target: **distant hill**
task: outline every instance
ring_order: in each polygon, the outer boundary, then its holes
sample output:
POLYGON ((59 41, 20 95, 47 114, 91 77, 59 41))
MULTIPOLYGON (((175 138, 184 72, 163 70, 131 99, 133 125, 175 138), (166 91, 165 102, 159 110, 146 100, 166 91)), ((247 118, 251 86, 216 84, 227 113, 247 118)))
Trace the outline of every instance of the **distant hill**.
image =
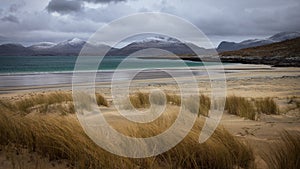
POLYGON ((300 38, 297 38, 293 39, 284 41, 261 46, 248 48, 235 51, 231 51, 223 52, 220 53, 221 60, 227 62, 247 63, 262 64, 267 64, 277 66, 300 66, 300 38))
POLYGON ((17 56, 29 56, 34 54, 34 51, 29 48, 27 48, 23 46, 20 44, 2 44, 4 45, 0 45, 0 55, 5 56, 5 55, 10 56, 12 55, 17 56))
POLYGON ((260 46, 269 44, 283 41, 300 37, 300 33, 298 32, 282 32, 265 39, 252 39, 243 41, 239 43, 223 41, 218 45, 217 50, 218 52, 231 51, 238 50, 246 48, 260 46))

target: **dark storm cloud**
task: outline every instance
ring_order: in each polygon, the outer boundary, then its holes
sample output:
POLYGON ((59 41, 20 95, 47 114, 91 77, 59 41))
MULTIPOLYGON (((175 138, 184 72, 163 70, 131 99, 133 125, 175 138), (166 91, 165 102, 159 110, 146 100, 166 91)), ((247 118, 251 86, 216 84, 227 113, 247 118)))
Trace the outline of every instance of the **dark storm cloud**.
POLYGON ((126 0, 81 0, 84 1, 94 3, 108 3, 113 2, 118 3, 116 2, 128 1, 126 0))
POLYGON ((15 23, 19 23, 19 19, 15 16, 13 15, 7 15, 9 16, 5 16, 1 18, 1 21, 11 22, 15 23))
MULTIPOLYGON (((57 12, 63 14, 69 13, 72 12, 78 12, 82 10, 84 8, 83 3, 84 2, 93 3, 97 4, 98 3, 107 4, 112 2, 116 3, 120 2, 124 2, 127 0, 51 0, 47 6, 46 8, 50 13, 53 12, 57 12)), ((14 8, 15 7, 11 8, 14 9, 14 8)))
POLYGON ((46 8, 48 11, 49 12, 55 12, 63 14, 80 11, 83 7, 83 5, 81 1, 73 0, 51 0, 46 8))

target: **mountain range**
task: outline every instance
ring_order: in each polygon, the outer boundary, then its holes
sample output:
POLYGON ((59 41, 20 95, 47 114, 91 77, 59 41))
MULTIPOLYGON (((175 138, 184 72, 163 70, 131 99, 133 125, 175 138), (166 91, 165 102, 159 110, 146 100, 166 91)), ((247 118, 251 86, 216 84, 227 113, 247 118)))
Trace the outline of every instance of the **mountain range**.
MULTIPOLYGON (((28 56, 35 55, 78 55, 84 45, 88 46, 93 51, 106 50, 110 49, 107 55, 121 55, 126 56, 143 49, 154 48, 159 49, 166 50, 173 53, 177 55, 196 55, 188 46, 193 46, 193 49, 197 49, 197 53, 204 54, 208 54, 212 53, 213 49, 207 49, 199 47, 194 44, 190 43, 185 43, 173 38, 160 36, 156 36, 154 37, 148 37, 142 40, 136 41, 131 43, 124 47, 119 49, 115 48, 111 48, 110 46, 102 44, 98 45, 89 43, 80 39, 75 38, 65 41, 59 43, 43 42, 39 43, 26 47, 25 47, 20 44, 6 44, 0 45, 0 55, 18 55, 23 56, 30 55, 28 56)), ((273 43, 295 38, 300 37, 300 33, 296 32, 282 32, 265 39, 252 39, 243 41, 238 43, 232 42, 222 41, 216 49, 219 52, 238 50, 251 47, 260 46, 273 43)))
MULTIPOLYGON (((190 60, 199 60, 199 58, 195 57, 195 53, 188 47, 191 46, 199 53, 208 57, 214 53, 215 49, 206 49, 195 45, 195 44, 183 42, 173 38, 161 36, 156 36, 152 37, 148 37, 141 40, 135 41, 121 48, 111 48, 110 46, 103 44, 92 44, 81 39, 75 38, 58 43, 45 42, 39 43, 26 47, 20 44, 6 44, 0 45, 0 56, 41 56, 45 55, 66 56, 70 55, 74 56, 78 56, 83 46, 87 47, 92 52, 87 55, 97 55, 97 51, 110 51, 106 54, 109 56, 127 56, 136 52, 143 51, 143 49, 159 49, 173 53, 179 56, 183 59, 190 60)), ((294 51, 293 49, 288 47, 287 44, 293 44, 292 47, 300 48, 298 43, 300 43, 299 41, 293 41, 289 43, 279 43, 282 42, 300 37, 300 33, 296 32, 282 32, 265 39, 251 39, 240 42, 239 43, 223 41, 216 49, 222 57, 222 61, 239 62, 245 62, 249 63, 253 57, 261 57, 266 59, 264 56, 271 58, 277 57, 292 56, 287 50, 294 51), (276 53, 274 48, 268 46, 267 45, 276 44, 276 52, 280 45, 284 46, 281 51, 276 53), (263 48, 254 48, 260 46, 263 48), (235 52, 227 52, 229 51, 237 51, 235 52), (257 52, 258 49, 261 52, 257 52), (246 59, 248 61, 242 61, 246 59)), ((164 57, 160 51, 156 54, 153 50, 149 50, 148 57, 164 57)), ((168 53, 163 53, 164 55, 168 53)))
POLYGON ((25 47, 20 44, 6 44, 0 45, 0 55, 4 55, 9 56, 14 55, 14 56, 18 55, 22 56, 41 55, 51 55, 49 56, 55 55, 59 56, 60 55, 67 56, 71 55, 78 56, 83 46, 89 47, 90 51, 94 51, 91 55, 95 54, 99 51, 110 50, 106 55, 113 56, 126 56, 138 51, 145 49, 154 48, 159 49, 166 50, 177 55, 186 55, 184 54, 192 55, 196 55, 188 46, 192 46, 198 53, 205 54, 209 53, 210 50, 204 49, 206 48, 199 47, 191 43, 183 43, 176 39, 160 36, 156 36, 154 37, 149 37, 142 40, 133 42, 124 47, 119 49, 110 47, 110 46, 102 44, 98 45, 92 44, 77 38, 75 38, 55 44, 56 43, 45 42, 39 43, 26 47, 25 47))
POLYGON ((74 56, 78 55, 83 47, 84 46, 88 47, 95 50, 89 50, 91 51, 101 50, 104 49, 108 50, 109 49, 114 49, 107 45, 101 44, 99 45, 87 43, 87 42, 77 38, 74 38, 69 40, 58 43, 57 44, 49 42, 43 42, 39 43, 26 47, 25 47, 20 44, 6 44, 0 45, 0 55, 4 55, 9 56, 13 55, 18 56, 30 56, 35 55, 39 56, 46 55, 50 56, 54 55, 59 56, 65 56, 74 55, 74 56))

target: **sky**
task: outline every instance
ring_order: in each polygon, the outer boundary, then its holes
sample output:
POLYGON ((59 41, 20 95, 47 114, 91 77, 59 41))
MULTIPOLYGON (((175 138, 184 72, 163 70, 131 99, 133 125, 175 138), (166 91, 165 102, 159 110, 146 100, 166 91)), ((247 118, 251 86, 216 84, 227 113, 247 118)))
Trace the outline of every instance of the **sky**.
POLYGON ((216 47, 222 40, 239 42, 246 39, 259 38, 264 38, 283 31, 300 31, 300 0, 1 0, 0 5, 0 44, 7 43, 20 43, 26 46, 39 42, 53 42, 55 43, 76 37, 86 40, 95 33, 98 29, 116 19, 122 17, 140 12, 162 12, 174 15, 185 19, 193 24, 203 31, 216 47))

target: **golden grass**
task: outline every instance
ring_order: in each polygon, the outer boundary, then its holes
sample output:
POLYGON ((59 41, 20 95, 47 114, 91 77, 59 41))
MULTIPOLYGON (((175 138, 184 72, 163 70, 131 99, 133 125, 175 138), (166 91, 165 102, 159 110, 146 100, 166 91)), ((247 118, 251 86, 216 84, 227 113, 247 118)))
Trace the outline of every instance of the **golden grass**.
POLYGON ((38 94, 34 96, 28 97, 20 100, 15 103, 16 109, 20 111, 25 113, 29 113, 33 107, 35 107, 39 105, 43 105, 47 107, 52 104, 65 102, 72 101, 72 97, 71 94, 67 93, 59 92, 53 92, 55 93, 45 94, 38 94))
POLYGON ((200 94, 200 106, 199 110, 198 115, 200 114, 205 116, 209 116, 208 115, 211 105, 211 101, 209 97, 202 94, 201 96, 200 94))
POLYGON ((107 106, 108 108, 109 104, 108 101, 104 98, 105 97, 100 94, 96 93, 96 100, 98 105, 101 106, 99 105, 107 106))
MULTIPOLYGON (((150 104, 150 97, 149 93, 144 93, 139 91, 131 95, 130 96, 130 101, 134 108, 149 108, 150 104)), ((166 100, 168 104, 180 106, 181 104, 181 97, 175 94, 169 94, 161 95, 163 94, 156 92, 158 93, 153 93, 152 98, 152 103, 160 105, 164 104, 164 97, 166 97, 166 100)))
POLYGON ((251 101, 246 98, 242 97, 234 96, 228 96, 226 100, 225 110, 226 110, 231 114, 237 115, 243 117, 253 120, 255 120, 258 113, 263 113, 268 115, 273 114, 279 114, 280 110, 277 104, 273 99, 273 98, 268 97, 264 98, 252 98, 251 101))
POLYGON ((138 108, 146 108, 150 106, 149 95, 148 93, 143 93, 139 91, 140 92, 137 92, 132 95, 130 95, 130 101, 133 107, 138 108))
MULTIPOLYGON (((195 113, 199 115, 197 116, 202 115, 207 116, 209 112, 211 104, 210 98, 207 96, 202 94, 199 96, 191 96, 186 103, 184 103, 187 108, 193 113, 195 113), (200 104, 194 102, 195 100, 199 100, 200 98, 200 104), (194 97, 200 97, 196 99, 194 97)), ((164 101, 164 97, 166 97, 166 102, 169 104, 174 105, 181 106, 181 97, 177 95, 173 94, 165 94, 165 96, 160 93, 154 93, 152 96, 152 103, 160 105, 164 104, 163 99, 164 101)), ((149 108, 150 104, 149 95, 148 93, 143 93, 139 91, 131 95, 130 96, 130 101, 134 108, 149 108)))
MULTIPOLYGON (((268 98, 260 98, 249 100, 247 98, 235 96, 228 96, 226 99, 225 109, 228 113, 243 117, 252 120, 256 120, 256 116, 258 113, 262 113, 270 115, 271 114, 279 114, 279 108, 275 101, 271 98, 267 97, 268 98)), ((211 101, 209 97, 202 94, 199 96, 190 96, 184 104, 191 112, 199 115, 208 116, 209 111, 211 106, 211 101), (200 104, 196 103, 195 100, 200 100, 200 104), (200 97, 198 98, 195 99, 195 97, 200 97)), ((130 95, 130 100, 132 105, 136 108, 150 108, 149 94, 147 93, 138 92, 130 95)), ((173 94, 168 94, 168 92, 165 96, 168 104, 174 105, 181 106, 181 97, 177 95, 173 94)), ((161 104, 164 96, 158 95, 153 95, 152 101, 157 104, 161 104)))
MULTIPOLYGON (((25 115, 32 112, 45 113, 52 113, 59 112, 63 115, 76 113, 75 112, 75 107, 74 109, 72 94, 67 92, 51 92, 53 93, 41 94, 37 94, 32 96, 28 96, 17 101, 13 103, 8 102, 4 100, 0 100, 0 106, 4 107, 14 112, 17 112, 21 114, 25 115)), ((109 105, 106 99, 100 94, 96 93, 96 100, 98 105, 108 106, 109 105)), ((87 100, 91 100, 91 98, 87 98, 87 100)))
POLYGON ((267 98, 257 99, 256 98, 255 105, 257 109, 258 113, 262 113, 270 115, 271 114, 277 114, 279 113, 279 109, 276 103, 272 98, 268 97, 267 98))
MULTIPOLYGON (((13 144, 37 153, 43 156, 47 157, 51 160, 62 159, 67 159, 76 168, 84 169, 89 168, 95 169, 100 168, 203 168, 230 169, 238 167, 247 168, 252 168, 254 159, 252 150, 246 145, 235 138, 224 129, 218 128, 209 140, 202 144, 198 144, 199 132, 201 129, 203 122, 198 119, 194 126, 185 139, 172 149, 155 157, 139 159, 126 158, 114 155, 96 146, 85 134, 74 115, 60 116, 54 114, 50 114, 43 116, 36 114, 21 115, 1 104, 0 111, 0 143, 3 145, 13 144)), ((112 123, 119 125, 123 133, 135 136, 146 136, 161 132, 161 128, 160 124, 168 126, 177 118, 171 114, 161 118, 168 117, 157 123, 150 124, 146 127, 142 129, 135 126, 137 125, 129 125, 122 120, 116 120, 112 123)))
POLYGON ((253 120, 255 120, 256 112, 254 106, 251 101, 247 100, 246 98, 235 96, 230 96, 226 98, 225 111, 226 109, 229 114, 232 114, 247 118, 253 120))
POLYGON ((272 169, 299 169, 300 167, 300 132, 294 131, 289 132, 285 131, 284 131, 281 136, 281 140, 280 141, 276 143, 272 143, 271 147, 269 152, 265 152, 262 157, 266 162, 269 168, 272 169))
POLYGON ((180 106, 181 104, 181 97, 177 95, 173 94, 166 94, 166 98, 168 103, 174 105, 180 106))
POLYGON ((194 113, 198 115, 198 116, 202 115, 204 116, 208 116, 209 110, 210 110, 211 102, 209 97, 202 94, 199 96, 193 96, 189 97, 185 103, 184 104, 185 107, 190 110, 191 113, 194 113), (198 102, 199 100, 199 104, 198 102), (199 98, 196 98, 197 97, 199 98))

